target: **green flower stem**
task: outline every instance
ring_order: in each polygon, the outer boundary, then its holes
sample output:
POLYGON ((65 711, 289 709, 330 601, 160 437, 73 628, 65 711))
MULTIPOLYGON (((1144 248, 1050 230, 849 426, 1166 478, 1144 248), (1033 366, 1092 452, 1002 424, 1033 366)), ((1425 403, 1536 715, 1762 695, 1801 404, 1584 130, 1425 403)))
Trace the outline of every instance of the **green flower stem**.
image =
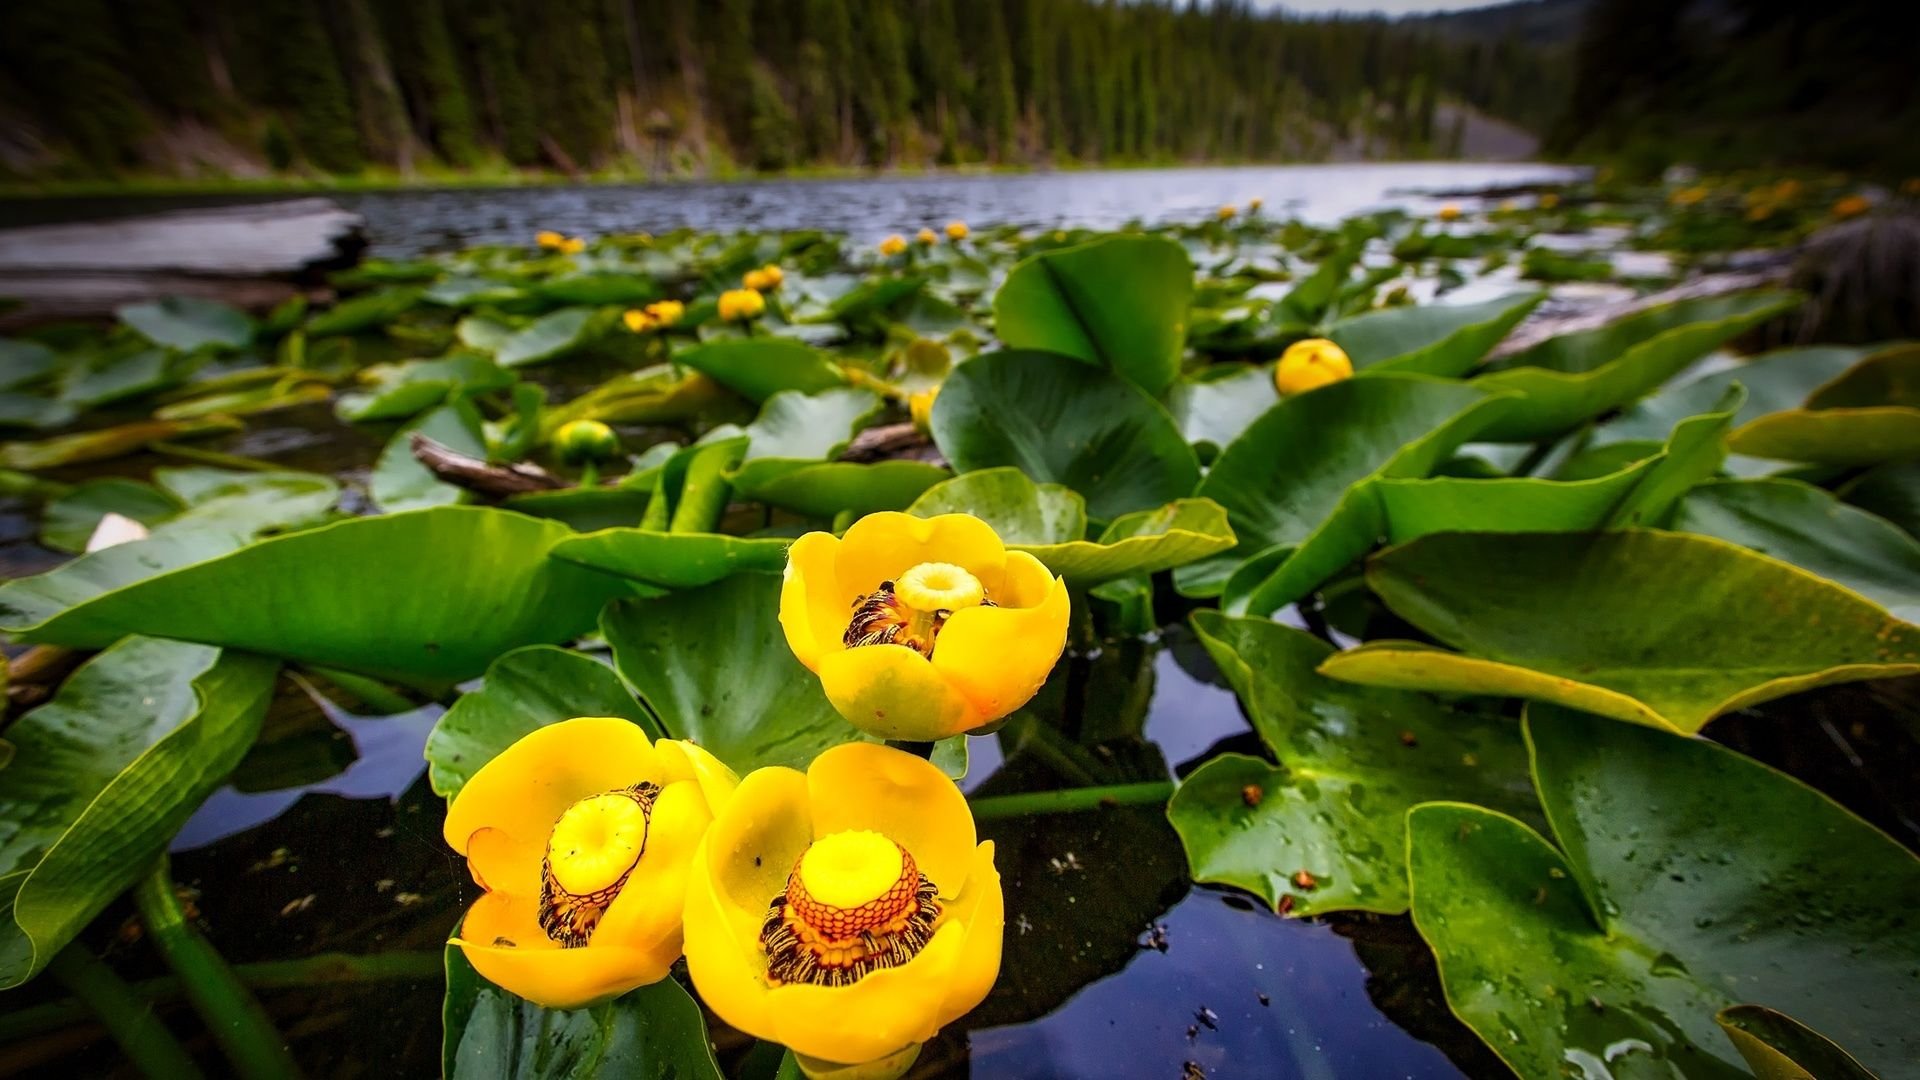
MULTIPOLYGON (((439 949, 363 954, 325 953, 294 960, 267 961, 232 965, 232 973, 251 990, 302 989, 318 986, 403 982, 438 983, 444 976, 444 954, 439 949)), ((94 1014, 82 996, 29 1007, 0 1015, 0 1043, 7 1043, 83 1022, 94 1014)), ((140 981, 126 987, 141 1007, 177 1001, 185 996, 185 987, 179 977, 168 975, 140 981)))
POLYGON ((308 669, 323 677, 341 690, 351 695, 364 705, 377 711, 383 715, 393 715, 412 711, 418 707, 415 703, 377 680, 332 668, 315 666, 308 669))
POLYGON ((182 979, 187 996, 220 1045, 238 1075, 249 1080, 298 1076, 300 1072, 283 1039, 259 1004, 219 954, 188 921, 176 897, 167 858, 163 855, 149 874, 133 887, 132 897, 150 937, 170 968, 182 979))
POLYGON ((983 821, 1041 814, 1078 812, 1109 806, 1162 804, 1170 798, 1176 786, 1171 780, 1093 787, 1076 788, 980 798, 970 802, 975 821, 983 821))
POLYGON ((70 942, 51 959, 47 971, 77 997, 75 1012, 90 1011, 104 1025, 127 1059, 149 1078, 197 1078, 204 1074, 164 1025, 155 1016, 152 1005, 78 942, 70 942))
POLYGON ((594 461, 587 461, 582 466, 577 486, 582 489, 590 489, 599 485, 599 464, 594 461))

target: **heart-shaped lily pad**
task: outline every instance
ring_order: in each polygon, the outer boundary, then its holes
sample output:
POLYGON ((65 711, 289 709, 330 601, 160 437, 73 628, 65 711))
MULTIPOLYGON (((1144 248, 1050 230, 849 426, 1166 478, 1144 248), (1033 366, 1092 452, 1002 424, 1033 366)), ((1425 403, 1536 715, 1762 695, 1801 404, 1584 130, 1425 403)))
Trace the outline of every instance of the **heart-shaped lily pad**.
POLYGON ((1037 253, 1015 266, 994 298, 995 333, 1009 348, 1047 351, 1109 369, 1152 395, 1160 395, 1178 374, 1193 277, 1192 265, 1181 246, 1159 236, 1111 236, 1087 244, 1037 253))
POLYGON ((1358 371, 1402 371, 1456 378, 1467 373, 1546 297, 1544 292, 1529 292, 1466 305, 1426 304, 1383 309, 1344 320, 1331 327, 1327 336, 1343 348, 1358 371))
POLYGON ((1526 719, 1535 783, 1559 848, 1519 821, 1483 807, 1444 802, 1418 806, 1408 816, 1414 923, 1435 951, 1449 1005, 1522 1076, 1559 1076, 1569 1064, 1589 1074, 1729 1078, 1747 1075, 1714 1018, 1725 1007, 1752 1002, 1787 1013, 1846 1047, 1888 1080, 1920 1076, 1920 924, 1897 898, 1920 895, 1920 859, 1822 794, 1714 743, 1535 704, 1526 719))

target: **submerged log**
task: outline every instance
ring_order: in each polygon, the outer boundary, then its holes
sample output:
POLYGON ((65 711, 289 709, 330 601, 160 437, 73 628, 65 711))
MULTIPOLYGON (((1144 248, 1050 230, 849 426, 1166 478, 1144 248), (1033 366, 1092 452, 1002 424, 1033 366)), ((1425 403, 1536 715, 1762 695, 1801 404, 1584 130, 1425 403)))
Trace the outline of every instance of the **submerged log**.
POLYGON ((105 316, 121 304, 171 295, 195 295, 255 309, 270 306, 306 286, 319 284, 325 272, 354 264, 366 246, 362 219, 325 199, 306 198, 178 211, 117 219, 0 230, 0 296, 20 301, 22 306, 0 316, 0 326, 17 327, 51 319, 105 316))
POLYGON ((483 459, 460 453, 416 432, 410 436, 409 447, 414 457, 439 479, 491 499, 498 499, 513 495, 564 489, 573 485, 537 466, 526 464, 493 465, 483 459))

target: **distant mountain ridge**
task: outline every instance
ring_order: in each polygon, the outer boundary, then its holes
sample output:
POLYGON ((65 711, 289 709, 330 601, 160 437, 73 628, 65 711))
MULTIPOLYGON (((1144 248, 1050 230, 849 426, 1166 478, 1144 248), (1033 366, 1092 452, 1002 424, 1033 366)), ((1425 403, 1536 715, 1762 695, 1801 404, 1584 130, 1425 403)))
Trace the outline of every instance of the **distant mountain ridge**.
POLYGON ((1579 37, 1593 0, 1511 0, 1507 2, 1455 11, 1405 17, 1399 21, 1405 26, 1429 30, 1449 37, 1487 40, 1516 39, 1528 45, 1551 46, 1567 44, 1579 37))

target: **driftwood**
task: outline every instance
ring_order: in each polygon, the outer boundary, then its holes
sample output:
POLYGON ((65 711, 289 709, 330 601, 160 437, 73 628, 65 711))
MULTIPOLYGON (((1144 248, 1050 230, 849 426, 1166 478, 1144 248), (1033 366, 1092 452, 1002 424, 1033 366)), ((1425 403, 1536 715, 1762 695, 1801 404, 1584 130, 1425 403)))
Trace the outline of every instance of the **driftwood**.
POLYGON ((897 423, 867 428, 856 434, 840 456, 840 460, 854 462, 867 462, 902 459, 918 460, 938 464, 946 463, 938 450, 925 435, 911 423, 897 423))
POLYGON ((317 283, 324 271, 353 265, 366 245, 361 218, 324 199, 309 198, 191 210, 117 219, 0 230, 0 295, 22 301, 22 307, 6 313, 0 325, 12 327, 53 319, 105 316, 121 304, 171 295, 199 296, 258 309, 284 300, 303 285, 317 283))
POLYGON ((415 458, 439 479, 492 499, 528 493, 563 489, 573 485, 537 466, 526 464, 494 465, 482 459, 459 453, 419 433, 413 433, 409 440, 410 449, 415 458))

